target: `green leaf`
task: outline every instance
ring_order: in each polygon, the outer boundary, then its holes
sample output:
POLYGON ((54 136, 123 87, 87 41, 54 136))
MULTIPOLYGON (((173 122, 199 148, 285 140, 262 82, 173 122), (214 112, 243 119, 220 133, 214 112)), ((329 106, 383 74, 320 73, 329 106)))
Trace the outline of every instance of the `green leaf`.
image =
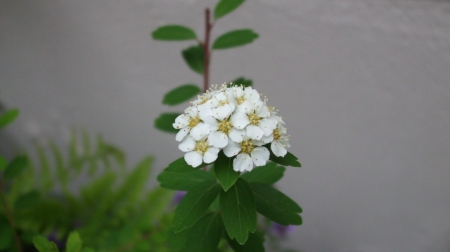
POLYGON ((131 204, 137 200, 141 194, 139 193, 144 191, 146 185, 151 171, 151 165, 153 161, 153 157, 147 156, 137 164, 135 168, 129 174, 119 189, 115 197, 118 200, 124 200, 131 204))
POLYGON ((220 197, 220 207, 222 211, 222 216, 225 227, 230 238, 235 239, 240 244, 244 244, 248 238, 249 232, 255 232, 257 224, 257 218, 255 204, 255 200, 250 187, 245 180, 240 179, 226 192, 222 190, 220 197))
POLYGON ((35 190, 34 190, 20 196, 15 202, 14 205, 14 209, 16 210, 20 210, 32 207, 34 205, 39 202, 40 198, 41 200, 41 195, 39 191, 35 190))
POLYGON ((269 219, 282 225, 302 225, 302 218, 297 214, 302 212, 300 206, 287 196, 274 188, 268 185, 260 183, 249 183, 255 197, 256 205, 256 209, 259 213, 263 215, 269 219))
POLYGON ((118 173, 113 172, 106 172, 105 174, 97 178, 91 180, 89 184, 81 188, 80 192, 84 202, 87 206, 91 206, 96 205, 99 201, 104 196, 105 192, 111 192, 114 184, 116 181, 118 173))
POLYGON ((167 26, 162 26, 157 28, 156 30, 152 32, 152 38, 156 40, 175 41, 191 40, 195 40, 197 37, 194 31, 190 28, 184 26, 178 25, 165 25, 167 26))
POLYGON ((191 252, 207 252, 216 251, 218 245, 223 232, 223 226, 221 218, 220 213, 209 213, 200 218, 192 227, 190 230, 185 249, 182 251, 191 252))
POLYGON ((5 157, 1 156, 0 157, 0 171, 4 171, 8 164, 8 163, 5 157))
POLYGON ((263 234, 257 231, 257 232, 249 234, 249 238, 245 244, 241 245, 234 240, 233 240, 228 237, 227 238, 229 244, 235 252, 247 252, 251 251, 252 252, 265 252, 264 245, 264 238, 263 234))
POLYGON ((226 191, 232 186, 233 186, 238 179, 240 175, 240 172, 237 172, 233 170, 233 158, 230 158, 226 156, 223 152, 224 151, 220 151, 217 159, 214 163, 214 172, 217 179, 221 185, 224 191, 226 191))
POLYGON ((91 248, 84 248, 80 251, 83 252, 95 252, 95 250, 91 248))
POLYGON ((192 46, 182 51, 182 56, 186 63, 190 68, 190 69, 199 74, 203 74, 204 70, 204 51, 202 46, 200 45, 195 45, 197 46, 192 46))
POLYGON ((171 106, 179 104, 184 102, 190 99, 200 93, 201 93, 201 89, 196 85, 192 84, 186 84, 176 88, 165 94, 164 98, 163 99, 163 104, 169 105, 171 106))
POLYGON ((29 163, 28 158, 25 156, 18 156, 12 160, 6 168, 4 174, 4 178, 7 180, 13 179, 14 178, 20 174, 24 169, 28 167, 29 163))
POLYGON ((288 152, 287 153, 284 157, 279 157, 275 156, 271 150, 270 146, 269 149, 270 153, 270 157, 269 159, 274 162, 285 166, 300 167, 301 167, 301 165, 298 161, 298 158, 293 155, 292 153, 288 152))
POLYGON ((200 166, 194 168, 188 164, 186 162, 183 156, 170 164, 169 165, 168 167, 164 169, 164 172, 177 173, 182 173, 193 172, 209 164, 202 163, 200 166))
POLYGON ((9 223, 3 216, 0 216, 0 252, 1 250, 5 250, 7 249, 13 244, 14 232, 9 223))
POLYGON ((244 87, 248 87, 252 86, 252 80, 248 79, 243 78, 245 77, 241 77, 236 79, 233 81, 229 83, 231 83, 235 85, 243 85, 244 87))
POLYGON ((80 251, 82 247, 82 243, 81 239, 79 235, 76 231, 72 232, 71 232, 68 238, 66 246, 66 252, 78 252, 80 251))
POLYGON ((175 119, 182 113, 162 113, 155 121, 154 127, 158 129, 169 133, 176 133, 180 130, 174 128, 172 125, 175 121, 175 119))
POLYGON ((245 173, 241 177, 250 183, 253 182, 257 182, 271 185, 272 184, 273 184, 283 177, 286 168, 282 166, 280 166, 273 162, 268 162, 265 166, 257 167, 254 168, 251 172, 245 173))
POLYGON ((0 129, 6 126, 11 123, 17 118, 19 114, 19 110, 15 109, 12 109, 5 112, 5 113, 0 116, 0 129))
POLYGON ((146 197, 146 201, 143 202, 143 208, 141 209, 146 209, 142 221, 144 225, 147 223, 153 227, 154 223, 159 220, 160 220, 162 216, 166 213, 168 204, 172 203, 173 197, 173 192, 169 190, 160 187, 156 187, 149 192, 146 197))
POLYGON ((58 248, 57 247, 53 242, 49 242, 45 237, 41 236, 37 236, 33 238, 33 243, 39 252, 59 252, 58 248))
POLYGON ((187 228, 180 232, 175 233, 172 227, 169 231, 168 238, 168 243, 171 249, 175 250, 179 251, 178 250, 182 251, 186 246, 191 230, 191 228, 187 228))
POLYGON ((202 170, 197 169, 193 172, 183 173, 179 173, 163 172, 158 175, 157 179, 160 183, 161 187, 169 189, 176 190, 186 191, 196 187, 198 183, 201 183, 207 181, 215 181, 214 176, 207 172, 202 170))
POLYGON ((215 40, 212 47, 214 49, 226 49, 234 47, 241 46, 251 43, 257 38, 258 38, 258 34, 249 29, 242 29, 240 30, 236 30, 228 32, 222 35, 215 40))
POLYGON ((197 186, 189 191, 183 198, 176 209, 175 212, 172 225, 175 232, 179 232, 193 225, 203 214, 208 208, 221 191, 221 186, 214 181, 208 181, 197 185, 197 186))
POLYGON ((51 169, 49 161, 45 152, 42 146, 38 145, 36 148, 40 164, 41 171, 41 175, 42 175, 40 179, 41 180, 43 189, 46 191, 50 190, 53 186, 54 185, 54 181, 52 178, 51 173, 51 169))
POLYGON ((234 10, 240 6, 245 0, 220 0, 218 4, 216 6, 214 10, 214 19, 216 20, 226 15, 234 10))
POLYGON ((56 168, 57 175, 63 189, 67 192, 69 192, 69 177, 68 170, 65 168, 64 163, 63 156, 60 150, 55 143, 56 142, 50 141, 50 146, 54 159, 54 161, 56 168))

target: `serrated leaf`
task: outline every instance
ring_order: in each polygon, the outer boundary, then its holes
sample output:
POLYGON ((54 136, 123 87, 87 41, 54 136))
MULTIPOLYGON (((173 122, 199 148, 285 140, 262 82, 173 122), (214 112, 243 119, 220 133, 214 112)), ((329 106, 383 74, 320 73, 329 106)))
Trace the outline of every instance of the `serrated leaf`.
POLYGON ((268 162, 265 166, 257 167, 256 167, 250 172, 244 173, 241 177, 250 183, 253 182, 257 182, 266 184, 270 185, 275 183, 280 179, 283 177, 286 168, 282 166, 280 166, 273 162, 268 162))
POLYGON ((242 29, 240 30, 236 30, 228 32, 218 37, 214 42, 212 48, 217 50, 220 49, 226 49, 234 47, 242 46, 253 42, 257 37, 258 39, 258 34, 254 32, 250 29, 242 29))
POLYGON ((235 252, 250 252, 248 251, 255 252, 265 252, 264 243, 264 238, 263 234, 257 231, 257 232, 249 234, 249 237, 245 244, 242 245, 233 240, 228 237, 227 238, 229 244, 235 252))
POLYGON ((201 168, 209 164, 207 164, 203 163, 197 167, 193 167, 188 164, 187 163, 184 158, 185 157, 182 157, 178 159, 171 163, 170 163, 168 167, 164 169, 164 172, 177 173, 182 173, 193 172, 201 168))
POLYGON ((233 170, 233 158, 230 158, 226 156, 223 152, 224 151, 220 151, 217 159, 214 163, 214 172, 217 179, 221 185, 224 191, 226 191, 232 186, 233 186, 238 179, 240 175, 240 172, 237 172, 233 170))
POLYGON ((214 10, 214 19, 216 20, 228 14, 240 6, 245 0, 220 0, 218 4, 216 6, 214 10))
POLYGON ((81 239, 79 235, 76 231, 72 232, 71 232, 68 238, 66 245, 66 252, 80 252, 80 251, 82 247, 82 243, 81 239))
POLYGON ((4 171, 6 168, 8 164, 8 163, 5 157, 1 156, 0 157, 0 171, 4 171))
POLYGON ((172 126, 175 121, 175 119, 182 113, 163 113, 156 119, 154 125, 157 129, 170 133, 176 133, 180 130, 174 128, 173 126, 172 126))
POLYGON ((192 46, 182 51, 182 56, 186 63, 190 68, 190 69, 199 74, 203 74, 204 70, 204 51, 202 46, 200 45, 195 45, 197 46, 192 46))
POLYGON ((20 210, 32 207, 33 206, 37 203, 38 203, 41 198, 41 195, 39 191, 35 190, 34 190, 20 196, 15 202, 14 205, 14 210, 20 210))
POLYGON ((194 31, 190 28, 185 26, 177 25, 165 25, 167 26, 162 26, 157 28, 156 30, 152 32, 152 38, 156 40, 175 41, 191 40, 195 40, 197 37, 194 31))
POLYGON ((235 239, 239 244, 243 244, 247 241, 249 233, 255 232, 257 224, 257 219, 255 201, 251 188, 245 180, 240 179, 226 192, 222 190, 220 197, 220 207, 222 211, 222 216, 225 227, 230 238, 235 239))
POLYGON ((253 82, 249 79, 245 79, 244 77, 240 77, 236 79, 233 81, 229 83, 231 83, 235 85, 243 85, 245 87, 251 87, 253 82))
POLYGON ((29 163, 28 158, 25 156, 17 156, 12 160, 6 168, 4 174, 4 178, 7 180, 13 179, 14 178, 20 174, 24 169, 28 167, 29 163))
POLYGON ((7 111, 0 116, 0 129, 8 125, 14 121, 18 116, 19 114, 19 110, 17 109, 12 109, 7 111))
POLYGON ((301 167, 301 165, 298 161, 298 158, 293 155, 292 153, 288 152, 287 153, 284 157, 278 157, 274 155, 270 147, 269 146, 270 156, 269 160, 273 161, 274 162, 285 166, 300 167, 301 167))
POLYGON ((191 252, 207 252, 216 251, 218 245, 223 232, 223 226, 221 218, 220 213, 210 213, 203 216, 194 224, 190 230, 185 249, 182 251, 191 252))
POLYGON ((39 252, 59 252, 58 248, 57 247, 53 242, 49 242, 45 237, 41 236, 37 236, 33 238, 33 243, 36 248, 39 252))
POLYGON ((193 84, 186 84, 178 87, 165 94, 164 98, 162 103, 168 105, 172 106, 175 105, 182 103, 194 97, 198 94, 201 93, 201 90, 197 85, 193 84))
POLYGON ((287 196, 274 188, 268 185, 260 183, 249 183, 255 197, 256 209, 259 213, 263 215, 269 219, 282 225, 302 225, 302 218, 297 214, 302 212, 300 206, 287 196))
POLYGON ((197 184, 207 181, 215 181, 214 176, 207 172, 202 170, 197 169, 193 172, 183 173, 179 173, 163 172, 157 176, 157 180, 160 184, 161 187, 174 190, 188 191, 189 190, 196 187, 197 184))
POLYGON ((174 232, 179 232, 193 225, 203 214, 208 208, 214 200, 219 194, 221 190, 220 186, 217 182, 213 181, 207 181, 197 185, 197 186, 189 191, 183 198, 177 207, 174 216, 172 225, 174 232))

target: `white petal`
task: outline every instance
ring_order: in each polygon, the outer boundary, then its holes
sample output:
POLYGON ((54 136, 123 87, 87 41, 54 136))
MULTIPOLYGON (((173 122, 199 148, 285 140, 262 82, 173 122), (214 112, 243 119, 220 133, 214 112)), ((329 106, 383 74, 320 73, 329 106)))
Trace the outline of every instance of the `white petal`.
POLYGON ((220 131, 216 131, 218 132, 211 133, 208 138, 208 143, 211 147, 212 146, 219 148, 224 148, 228 143, 228 136, 224 133, 220 131))
POLYGON ((192 108, 188 110, 188 113, 191 118, 197 118, 195 117, 199 116, 198 109, 198 107, 190 107, 192 108))
POLYGON ((246 99, 252 101, 260 100, 260 96, 258 92, 256 90, 251 87, 246 87, 244 91, 246 99))
POLYGON ((234 92, 232 92, 235 98, 239 98, 243 96, 244 94, 244 90, 240 87, 233 87, 232 90, 234 92))
POLYGON ((249 114, 253 112, 254 111, 254 107, 251 101, 245 100, 247 101, 245 101, 239 105, 238 106, 238 110, 243 113, 249 114))
POLYGON ((285 147, 280 143, 277 141, 273 141, 271 144, 271 149, 274 155, 278 157, 284 157, 286 155, 287 151, 285 147))
POLYGON ((244 129, 237 129, 233 127, 229 132, 229 138, 234 141, 239 143, 243 141, 243 140, 246 135, 246 130, 244 129))
POLYGON ((192 166, 195 167, 199 166, 202 162, 202 155, 196 151, 190 151, 192 152, 187 152, 184 156, 185 162, 192 166))
POLYGON ((273 134, 268 135, 270 136, 262 136, 264 137, 260 140, 265 144, 273 141, 274 137, 273 139, 273 134))
POLYGON ((244 113, 240 113, 242 112, 235 111, 235 113, 231 116, 230 120, 233 126, 237 128, 238 129, 242 129, 246 127, 250 122, 247 115, 244 113))
POLYGON ((217 158, 218 157, 218 153, 220 150, 219 148, 211 147, 209 147, 207 151, 204 153, 203 160, 204 162, 209 164, 210 163, 214 162, 217 158))
POLYGON ((176 141, 178 141, 178 142, 182 140, 183 140, 184 137, 189 133, 190 129, 190 127, 184 127, 186 128, 182 128, 176 135, 176 141))
POLYGON ((268 136, 273 133, 273 131, 276 127, 277 126, 277 122, 275 120, 266 118, 266 119, 261 119, 258 125, 264 132, 264 135, 267 136, 268 136))
POLYGON ((262 106, 257 106, 255 109, 256 114, 260 117, 263 118, 268 117, 270 116, 270 112, 268 106, 262 103, 262 106))
POLYGON ((193 151, 195 147, 196 143, 194 139, 192 137, 188 136, 183 139, 183 140, 179 145, 178 147, 181 151, 186 152, 193 151))
POLYGON ((253 167, 253 164, 252 159, 249 155, 245 153, 242 153, 238 155, 237 156, 233 161, 233 168, 235 171, 239 171, 242 172, 248 170, 246 171, 251 171, 253 167))
POLYGON ((210 106, 206 104, 201 104, 203 105, 198 106, 199 116, 203 121, 204 119, 205 118, 206 118, 212 115, 212 110, 210 106))
POLYGON ((189 123, 189 116, 185 114, 181 114, 175 119, 175 123, 173 123, 173 127, 177 129, 180 129, 186 127, 189 123))
POLYGON ((229 116, 232 112, 231 106, 227 104, 213 109, 212 113, 213 117, 217 118, 219 120, 223 120, 229 117, 229 116))
POLYGON ((223 149, 224 153, 227 157, 231 157, 236 155, 240 152, 241 148, 241 144, 233 141, 229 141, 227 146, 223 149))
POLYGON ((270 156, 270 152, 264 147, 256 147, 258 148, 254 148, 251 153, 251 156, 255 165, 257 166, 261 166, 265 165, 270 156))
POLYGON ((205 137, 210 134, 211 130, 209 125, 205 123, 199 123, 194 127, 192 128, 190 132, 190 136, 195 140, 197 141, 205 137))
POLYGON ((217 131, 218 129, 219 124, 217 120, 214 117, 210 116, 208 117, 207 117, 203 119, 204 123, 208 124, 210 127, 211 132, 217 131))
POLYGON ((257 140, 259 140, 263 137, 264 133, 264 131, 259 127, 255 125, 251 124, 249 124, 246 128, 246 134, 249 138, 257 140))

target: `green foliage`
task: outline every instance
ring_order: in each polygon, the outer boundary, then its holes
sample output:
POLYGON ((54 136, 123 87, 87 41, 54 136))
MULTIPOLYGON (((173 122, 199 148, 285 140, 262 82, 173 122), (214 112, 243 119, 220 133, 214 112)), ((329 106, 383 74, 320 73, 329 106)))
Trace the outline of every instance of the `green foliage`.
POLYGON ((252 80, 248 79, 245 79, 244 77, 240 77, 230 82, 233 84, 238 85, 243 85, 245 87, 251 87, 253 83, 252 80))
POLYGON ((268 185, 260 183, 250 183, 250 186, 256 201, 256 210, 263 215, 269 219, 282 225, 302 225, 302 218, 297 214, 303 212, 299 205, 288 197, 274 188, 268 185))
POLYGON ((184 251, 189 252, 206 252, 215 251, 218 245, 223 232, 223 225, 220 213, 210 213, 203 216, 194 224, 190 230, 189 234, 184 251))
POLYGON ((6 168, 3 175, 6 180, 10 180, 13 179, 19 175, 24 169, 28 167, 28 158, 25 156, 18 156, 12 160, 6 168))
POLYGON ((82 247, 82 242, 80 237, 78 233, 76 232, 71 232, 69 235, 66 246, 66 252, 80 252, 82 247))
POLYGON ((17 118, 19 114, 19 110, 15 109, 13 109, 6 111, 4 114, 0 115, 0 129, 6 126, 11 123, 17 118))
POLYGON ((203 74, 204 72, 204 51, 202 46, 200 45, 196 45, 198 46, 192 46, 182 51, 182 54, 183 58, 188 66, 189 66, 191 70, 199 74, 203 74))
POLYGON ((257 232, 248 234, 250 235, 246 243, 242 245, 228 237, 227 238, 228 242, 235 252, 250 252, 248 251, 255 252, 265 252, 264 245, 264 237, 262 233, 257 231, 257 232))
POLYGON ((204 213, 219 194, 221 190, 221 186, 214 181, 207 181, 199 184, 188 192, 181 201, 175 211, 172 225, 174 232, 179 232, 187 228, 192 226, 204 213))
POLYGON ((45 237, 41 236, 37 236, 33 238, 33 242, 35 246, 39 252, 59 252, 59 251, 55 243, 48 241, 45 237))
POLYGON ((32 207, 40 201, 41 197, 41 193, 37 190, 33 190, 31 191, 26 193, 22 195, 15 201, 14 206, 14 210, 18 210, 25 209, 32 207))
POLYGON ((212 46, 212 48, 216 50, 221 49, 227 49, 231 48, 245 45, 251 43, 257 38, 258 38, 258 34, 249 29, 242 29, 240 30, 236 30, 228 32, 218 37, 214 42, 212 46))
POLYGON ((8 163, 5 157, 1 156, 0 157, 0 171, 4 171, 8 164, 8 163))
POLYGON ((237 172, 233 170, 233 159, 226 156, 223 152, 224 151, 220 151, 217 159, 214 163, 214 172, 217 179, 221 185, 224 191, 226 191, 232 186, 233 186, 238 179, 240 175, 240 172, 237 172))
POLYGON ((193 84, 186 84, 176 88, 165 94, 165 95, 163 99, 163 104, 169 105, 171 106, 179 104, 184 102, 194 97, 201 92, 200 88, 193 84))
POLYGON ((186 173, 195 171, 198 169, 205 167, 208 164, 203 163, 197 167, 194 168, 188 164, 187 163, 184 158, 185 157, 181 157, 170 164, 169 165, 165 170, 164 168, 164 172, 173 173, 186 173))
POLYGON ((288 152, 287 153, 284 157, 278 157, 274 155, 270 148, 268 148, 270 152, 270 156, 269 160, 273 161, 274 162, 285 166, 300 167, 301 167, 301 165, 298 161, 298 158, 293 155, 292 153, 288 152))
POLYGON ((0 217, 0 250, 4 250, 9 248, 12 246, 14 238, 14 231, 9 224, 7 219, 5 217, 1 216, 0 217))
POLYGON ((214 10, 214 19, 216 20, 228 14, 240 6, 245 0, 220 0, 218 4, 216 6, 214 10))
POLYGON ((249 232, 253 233, 256 229, 257 223, 255 201, 251 188, 245 180, 240 179, 226 192, 222 190, 220 197, 220 206, 225 227, 230 238, 235 239, 240 244, 244 244, 248 238, 249 232))
POLYGON ((155 127, 160 130, 170 133, 176 133, 179 131, 172 126, 172 125, 175 121, 176 117, 180 115, 180 113, 162 113, 155 121, 155 127))
POLYGON ((277 164, 272 162, 269 162, 264 166, 254 168, 251 172, 246 173, 241 176, 241 178, 245 179, 249 183, 253 182, 257 182, 266 184, 270 185, 275 183, 283 177, 286 168, 282 166, 278 166, 277 164))
POLYGON ((191 29, 187 27, 179 25, 167 25, 165 26, 159 27, 158 29, 153 32, 152 33, 152 38, 156 40, 178 41, 187 40, 195 40, 197 37, 194 31, 191 29))
POLYGON ((181 173, 173 173, 164 171, 158 175, 157 179, 160 184, 160 186, 168 189, 186 191, 190 190, 196 187, 198 183, 210 181, 215 181, 214 176, 209 173, 202 170, 194 170, 193 172, 181 173))

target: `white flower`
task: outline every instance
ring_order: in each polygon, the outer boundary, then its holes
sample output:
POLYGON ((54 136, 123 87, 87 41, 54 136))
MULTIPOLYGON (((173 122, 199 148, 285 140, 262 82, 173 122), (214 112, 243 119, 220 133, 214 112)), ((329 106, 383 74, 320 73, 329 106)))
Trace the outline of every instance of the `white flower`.
POLYGON ((208 143, 215 147, 219 148, 223 148, 228 145, 228 142, 232 140, 237 142, 241 142, 245 136, 246 130, 234 128, 229 119, 219 120, 212 117, 208 117, 210 118, 205 119, 205 124, 206 123, 210 126, 211 132, 208 138, 208 143))
POLYGON ((199 140, 207 136, 210 132, 210 126, 202 121, 202 118, 198 111, 198 107, 189 107, 185 110, 185 114, 182 114, 176 118, 173 127, 180 130, 176 136, 176 140, 179 141, 183 140, 185 136, 189 133, 191 137, 195 140, 199 140))
POLYGON ((231 140, 228 145, 224 149, 224 153, 227 157, 231 157, 236 156, 233 161, 233 169, 240 172, 247 171, 251 171, 253 168, 253 163, 257 166, 261 166, 265 165, 270 156, 270 152, 265 147, 261 147, 259 141, 254 141, 250 138, 246 138, 241 142, 238 143, 231 140))
POLYGON ((184 156, 186 163, 194 167, 199 166, 203 162, 208 163, 212 163, 217 159, 218 153, 220 149, 212 146, 208 144, 208 143, 205 139, 196 141, 190 136, 186 136, 183 140, 179 145, 179 149, 184 152, 186 152, 184 156))
POLYGON ((277 127, 273 132, 273 140, 271 144, 271 149, 274 155, 278 157, 282 157, 286 155, 287 151, 286 148, 290 147, 289 140, 288 136, 286 135, 287 133, 287 129, 283 126, 281 122, 279 122, 277 127))

